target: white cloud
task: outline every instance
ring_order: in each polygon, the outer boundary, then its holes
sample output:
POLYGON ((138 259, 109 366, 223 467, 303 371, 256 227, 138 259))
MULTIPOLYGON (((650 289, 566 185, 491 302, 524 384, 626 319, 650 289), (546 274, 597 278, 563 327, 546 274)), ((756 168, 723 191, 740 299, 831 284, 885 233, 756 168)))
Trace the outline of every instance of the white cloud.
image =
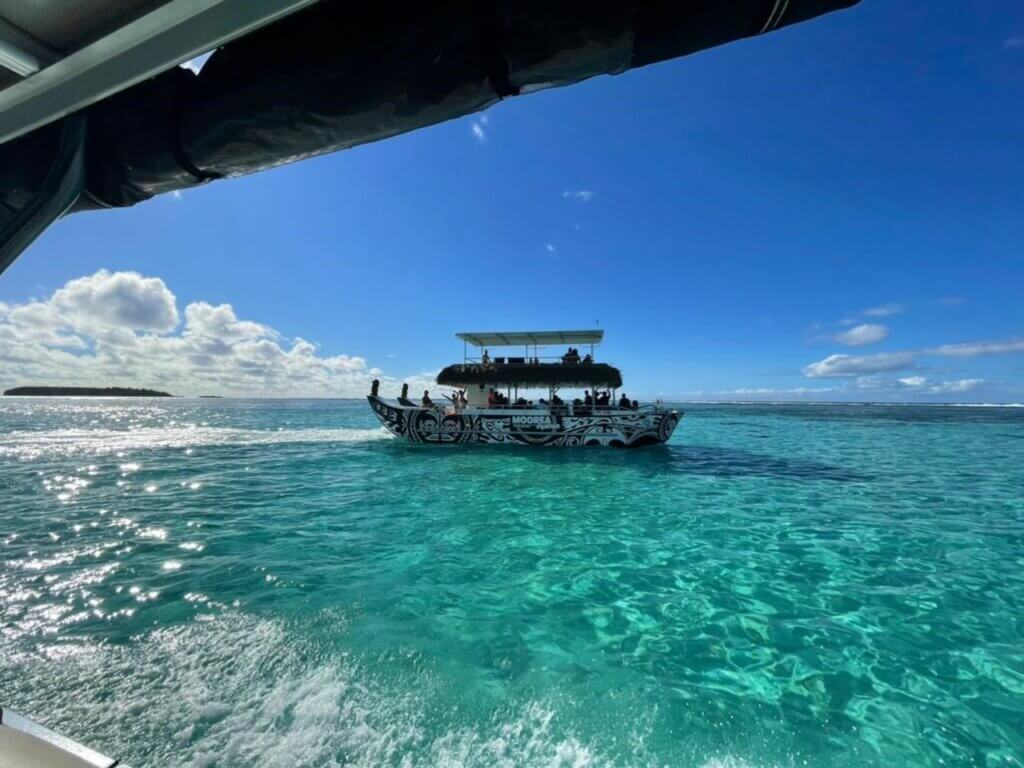
POLYGON ((557 248, 553 244, 549 242, 550 243, 545 243, 545 249, 549 254, 553 254, 557 252, 557 248))
MULTIPOLYGON (((238 318, 232 306, 198 301, 184 307, 184 325, 180 328, 175 296, 162 280, 130 272, 100 272, 70 281, 47 299, 16 304, 0 304, 0 388, 34 384, 153 387, 177 394, 298 395, 357 397, 367 393, 372 378, 381 378, 383 392, 397 391, 401 382, 368 365, 364 357, 345 355, 322 355, 314 344, 300 338, 288 341, 268 325, 238 318)), ((427 380, 419 374, 409 382, 425 387, 427 380)))
POLYGON ((802 400, 841 391, 842 387, 836 386, 826 387, 800 387, 786 388, 764 387, 741 387, 736 389, 726 390, 707 391, 701 390, 676 393, 669 399, 750 400, 802 400))
POLYGON ((977 388, 985 383, 983 379, 975 378, 969 378, 952 381, 947 381, 940 384, 932 385, 930 389, 931 393, 936 394, 968 392, 977 388))
POLYGON ((1024 339, 1012 339, 1001 341, 984 341, 942 345, 925 351, 929 354, 959 357, 971 357, 983 355, 1016 353, 1017 352, 1024 352, 1024 339))
POLYGON ((904 312, 904 307, 896 302, 882 305, 865 309, 862 314, 872 317, 885 317, 890 316, 904 312))
POLYGON ((849 329, 834 336, 835 341, 848 346, 861 346, 877 342, 885 339, 888 335, 888 330, 884 325, 872 324, 861 324, 849 329))
POLYGON ((482 120, 473 120, 470 124, 471 131, 474 137, 482 144, 487 144, 487 134, 484 127, 486 125, 486 121, 482 120))
POLYGON ((929 394, 947 394, 962 393, 974 390, 985 383, 984 379, 976 378, 969 378, 932 383, 924 376, 913 376, 898 379, 898 383, 909 389, 929 394))
MULTIPOLYGON (((902 352, 886 353, 864 356, 851 356, 843 354, 835 354, 802 368, 802 374, 810 378, 844 377, 868 375, 875 373, 905 369, 913 367, 918 357, 927 356, 973 357, 975 356, 1009 354, 1024 352, 1024 339, 1015 338, 1001 341, 983 341, 941 345, 937 347, 902 352)), ((969 378, 960 381, 974 381, 969 378)))
POLYGON ((836 391, 838 387, 820 387, 816 388, 806 387, 782 388, 769 388, 761 387, 759 388, 739 388, 734 390, 712 393, 718 395, 763 396, 809 395, 828 393, 836 391))
POLYGON ((586 203, 592 200, 595 194, 592 190, 586 189, 576 189, 578 190, 565 189, 562 194, 563 198, 573 200, 579 202, 586 203))
MULTIPOLYGON (((223 304, 215 307, 202 300, 188 305, 185 311, 185 335, 200 338, 231 340, 256 339, 267 336, 276 338, 278 334, 268 327, 258 323, 238 320, 231 305, 223 304)), ((296 338, 297 343, 307 344, 300 338, 296 338)))
POLYGON ((54 293, 49 303, 71 328, 82 330, 108 326, 116 326, 128 329, 164 332, 172 330, 179 322, 175 296, 159 278, 145 278, 134 272, 111 273, 105 270, 101 270, 93 275, 72 280, 54 293))
POLYGON ((833 354, 823 360, 810 364, 802 369, 803 375, 810 378, 850 377, 882 372, 898 370, 910 367, 914 362, 915 355, 911 352, 899 352, 895 353, 883 353, 866 356, 853 356, 842 354, 833 354))

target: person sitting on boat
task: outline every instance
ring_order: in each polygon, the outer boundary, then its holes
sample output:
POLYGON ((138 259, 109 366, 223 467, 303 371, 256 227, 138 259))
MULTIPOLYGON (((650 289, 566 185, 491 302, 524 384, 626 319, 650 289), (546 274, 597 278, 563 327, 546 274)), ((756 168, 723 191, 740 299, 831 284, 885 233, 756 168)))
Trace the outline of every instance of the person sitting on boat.
POLYGON ((633 400, 632 403, 632 410, 639 410, 639 405, 637 400, 633 400))
POLYGON ((429 390, 424 390, 423 398, 421 402, 422 406, 427 407, 433 407, 434 404, 429 396, 429 390))
POLYGON ((619 408, 624 409, 630 409, 632 408, 630 400, 624 392, 620 399, 619 404, 619 408))
POLYGON ((593 363, 593 359, 592 355, 588 353, 583 359, 583 364, 589 364, 593 363))

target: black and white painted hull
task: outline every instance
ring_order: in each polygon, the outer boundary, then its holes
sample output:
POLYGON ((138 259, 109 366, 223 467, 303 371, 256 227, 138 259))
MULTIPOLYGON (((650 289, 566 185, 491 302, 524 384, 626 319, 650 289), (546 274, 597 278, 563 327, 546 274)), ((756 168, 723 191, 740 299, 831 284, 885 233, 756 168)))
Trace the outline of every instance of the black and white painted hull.
POLYGON ((371 407, 386 429, 394 435, 416 443, 441 444, 497 444, 543 446, 589 446, 638 447, 668 442, 682 416, 678 411, 648 409, 637 411, 605 409, 592 414, 553 414, 544 409, 512 408, 469 408, 458 414, 449 409, 396 405, 372 395, 367 398, 371 407))

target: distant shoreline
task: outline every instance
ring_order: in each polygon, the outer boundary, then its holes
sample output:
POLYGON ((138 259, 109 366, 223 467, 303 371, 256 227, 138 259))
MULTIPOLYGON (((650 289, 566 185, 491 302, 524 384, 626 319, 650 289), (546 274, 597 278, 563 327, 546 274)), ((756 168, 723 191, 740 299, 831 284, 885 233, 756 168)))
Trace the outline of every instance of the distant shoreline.
POLYGON ((21 386, 4 391, 4 396, 77 396, 100 397, 173 397, 168 393, 151 389, 112 387, 103 388, 89 387, 43 386, 21 386))
MULTIPOLYGON (((278 396, 191 395, 177 396, 154 390, 119 388, 33 387, 18 387, 4 392, 5 396, 44 396, 61 397, 82 396, 105 397, 171 397, 177 400, 199 399, 281 401, 293 400, 335 402, 362 402, 364 397, 278 396)), ((981 402, 932 402, 876 401, 780 400, 673 399, 663 397, 660 402, 673 405, 766 406, 856 406, 986 408, 1019 409, 1024 408, 1024 403, 1016 402, 1001 403, 981 402)), ((641 403, 655 402, 654 398, 644 398, 641 403)))

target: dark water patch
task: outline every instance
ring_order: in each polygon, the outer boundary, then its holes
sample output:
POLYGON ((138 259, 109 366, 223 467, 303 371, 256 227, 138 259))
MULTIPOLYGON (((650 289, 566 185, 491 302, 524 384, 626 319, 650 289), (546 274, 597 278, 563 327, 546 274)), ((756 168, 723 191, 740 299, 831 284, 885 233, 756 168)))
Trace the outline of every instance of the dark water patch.
POLYGON ((472 461, 474 456, 487 461, 486 471, 497 470, 511 462, 524 460, 542 467, 563 468, 575 465, 646 474, 655 477, 706 475, 725 478, 734 477, 762 477, 801 481, 867 482, 875 479, 873 475, 810 459, 781 457, 735 448, 670 444, 631 450, 600 448, 535 448, 516 446, 445 446, 412 446, 395 442, 375 444, 370 450, 402 455, 414 454, 420 459, 443 464, 449 460, 472 461))

